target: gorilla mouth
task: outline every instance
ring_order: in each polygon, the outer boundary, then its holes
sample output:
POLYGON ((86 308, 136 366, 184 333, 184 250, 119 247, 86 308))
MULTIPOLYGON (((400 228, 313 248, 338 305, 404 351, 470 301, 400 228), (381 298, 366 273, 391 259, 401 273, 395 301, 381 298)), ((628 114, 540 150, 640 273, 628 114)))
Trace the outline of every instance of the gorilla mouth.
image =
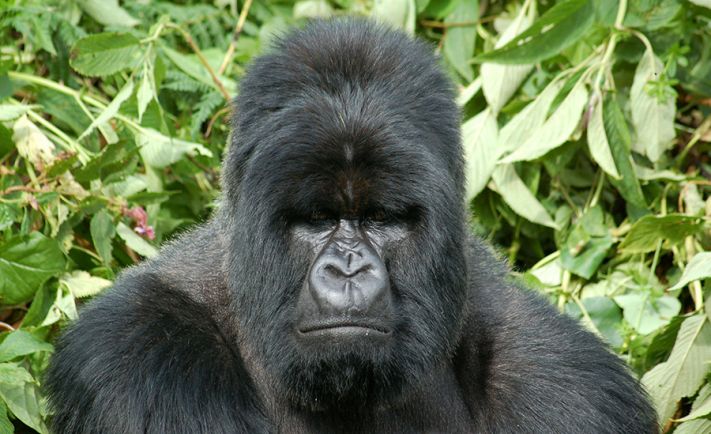
POLYGON ((348 320, 333 320, 314 322, 303 325, 297 328, 300 335, 322 335, 331 334, 346 335, 364 335, 387 336, 391 334, 391 329, 381 324, 368 321, 355 321, 350 319, 348 320))

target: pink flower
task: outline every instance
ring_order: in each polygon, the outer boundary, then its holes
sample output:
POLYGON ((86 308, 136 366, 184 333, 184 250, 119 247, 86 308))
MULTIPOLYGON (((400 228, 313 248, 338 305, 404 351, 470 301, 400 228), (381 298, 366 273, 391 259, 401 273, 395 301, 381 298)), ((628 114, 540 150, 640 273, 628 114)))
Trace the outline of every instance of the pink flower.
POLYGON ((137 206, 130 209, 125 208, 123 211, 124 215, 134 220, 136 224, 133 230, 140 235, 152 240, 155 238, 155 232, 153 227, 148 224, 148 217, 146 212, 141 206, 137 206))

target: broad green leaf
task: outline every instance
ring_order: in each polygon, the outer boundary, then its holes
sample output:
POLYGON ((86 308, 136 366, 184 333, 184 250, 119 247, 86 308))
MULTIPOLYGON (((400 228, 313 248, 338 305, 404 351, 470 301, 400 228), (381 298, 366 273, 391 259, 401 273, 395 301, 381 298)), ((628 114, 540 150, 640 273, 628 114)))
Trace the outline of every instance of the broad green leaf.
POLYGON ((25 236, 17 236, 0 244, 0 305, 10 305, 22 303, 28 301, 46 280, 64 270, 65 264, 65 258, 57 241, 49 238, 38 232, 34 232, 25 236))
POLYGON ((638 64, 630 92, 630 105, 632 120, 636 134, 636 139, 633 145, 633 149, 638 152, 647 155, 651 161, 656 162, 666 150, 670 148, 676 135, 674 129, 676 106, 673 90, 668 86, 665 95, 661 96, 661 101, 659 95, 650 95, 648 85, 650 81, 659 80, 664 69, 664 65, 652 51, 647 50, 638 64))
POLYGON ((333 7, 325 0, 302 0, 295 3, 293 9, 293 17, 297 19, 304 18, 327 18, 334 14, 333 7))
POLYGON ((478 77, 468 85, 460 90, 459 94, 456 100, 457 105, 461 107, 471 100, 479 91, 481 89, 482 83, 481 77, 478 77))
POLYGON ((711 0, 689 0, 690 2, 699 6, 705 7, 711 9, 711 0))
POLYGON ((711 252, 698 252, 687 265, 678 283, 669 289, 671 291, 682 288, 693 281, 711 278, 711 252))
POLYGON ((23 367, 13 363, 0 363, 0 399, 3 400, 12 413, 21 421, 25 424, 39 432, 44 433, 48 431, 42 419, 40 408, 40 397, 38 388, 36 382, 28 371, 23 367))
POLYGON ((132 95, 134 87, 133 79, 129 79, 113 99, 98 117, 97 116, 87 129, 79 136, 78 140, 82 139, 92 132, 97 126, 104 124, 114 117, 118 112, 122 104, 132 95))
POLYGON ((497 165, 493 172, 492 176, 498 192, 503 198, 506 203, 519 215, 532 222, 556 229, 557 227, 554 221, 545 209, 519 177, 511 164, 507 165, 497 165))
POLYGON ((676 244, 681 242, 688 236, 700 233, 703 229, 703 223, 701 218, 679 214, 671 214, 664 216, 660 216, 648 215, 641 218, 633 225, 630 231, 619 246, 619 249, 627 253, 644 253, 656 250, 658 241, 665 240, 672 244, 676 244))
POLYGON ((77 270, 62 276, 59 281, 61 286, 62 285, 67 288, 75 298, 82 298, 95 295, 112 285, 111 281, 91 275, 88 272, 77 270))
POLYGON ((130 175, 121 181, 108 184, 102 190, 106 196, 128 197, 148 188, 147 176, 143 174, 138 174, 136 175, 130 175))
POLYGON ((9 418, 7 406, 5 404, 1 399, 0 401, 0 433, 5 434, 10 434, 14 433, 14 427, 9 418))
POLYGON ((145 163, 155 168, 161 168, 177 162, 186 154, 192 155, 196 152, 202 155, 208 156, 212 155, 211 151, 200 144, 169 137, 163 135, 159 132, 155 130, 144 128, 139 131, 136 135, 136 141, 140 148, 140 153, 143 158, 145 163))
POLYGON ((590 279, 594 274, 606 256, 609 249, 613 245, 613 240, 605 220, 605 214, 600 206, 596 206, 587 210, 580 219, 576 221, 569 233, 561 249, 561 265, 569 271, 586 279, 590 279))
POLYGON ((537 97, 522 110, 513 117, 501 130, 499 137, 499 144, 500 150, 499 155, 520 148, 531 135, 531 133, 541 127, 545 121, 551 105, 556 96, 562 88, 562 81, 554 79, 537 97))
POLYGON ((467 202, 481 192, 487 184, 496 164, 497 155, 496 151, 498 130, 495 115, 490 109, 486 109, 463 124, 462 129, 463 145, 466 164, 466 198, 467 202))
POLYGON ((39 339, 33 335, 23 330, 16 330, 9 333, 5 339, 0 344, 0 362, 6 362, 18 357, 42 351, 53 351, 52 345, 39 339))
MULTIPOLYGON (((178 68, 195 79, 219 91, 218 87, 213 80, 209 72, 199 61, 194 55, 187 55, 174 50, 166 45, 162 45, 161 49, 173 63, 178 68)), ((236 83, 232 80, 223 76, 218 76, 219 79, 225 88, 229 90, 236 89, 236 83)))
POLYGON ((142 120, 145 111, 149 103, 157 97, 157 93, 154 78, 153 67, 151 62, 146 62, 144 65, 141 81, 136 95, 137 101, 137 106, 139 121, 142 120))
POLYGON ((587 321, 580 308, 575 302, 570 302, 564 307, 567 314, 579 319, 594 332, 598 332, 610 344, 615 347, 619 347, 623 342, 620 332, 622 317, 620 309, 616 303, 607 297, 599 296, 583 298, 580 301, 592 322, 587 321))
POLYGON ((474 62, 491 62, 511 64, 531 64, 536 63, 558 54, 584 36, 593 23, 595 15, 592 0, 566 0, 558 3, 541 16, 532 26, 502 47, 475 57, 474 62))
POLYGON ((631 141, 629 131, 623 114, 614 96, 610 96, 605 98, 603 106, 603 120, 606 134, 615 165, 622 179, 610 179, 610 181, 630 205, 639 209, 646 209, 647 207, 638 179, 636 178, 631 154, 631 141))
POLYGON ((625 27, 641 28, 646 31, 652 31, 672 26, 678 22, 673 21, 679 10, 685 7, 683 0, 638 0, 629 2, 623 25, 625 27))
POLYGON ((126 69, 133 68, 139 63, 141 54, 140 41, 131 34, 123 33, 101 33, 87 36, 77 41, 72 48, 70 62, 71 66, 81 74, 89 76, 103 76, 112 74, 126 69))
POLYGON ((74 296, 65 288, 53 285, 47 285, 37 292, 23 321, 23 326, 35 326, 42 327, 54 324, 59 321, 65 316, 70 320, 76 320, 78 316, 74 296))
MULTIPOLYGON (((444 36, 443 48, 444 56, 447 60, 461 76, 469 82, 473 81, 473 72, 470 64, 470 60, 474 54, 474 49, 476 37, 476 26, 470 26, 452 27, 448 28, 444 36)), ((458 4, 444 20, 445 23, 461 23, 470 22, 474 23, 478 19, 479 0, 459 0, 458 4)))
POLYGON ((561 285, 562 281, 563 271, 564 271, 561 265, 560 259, 556 259, 542 266, 529 270, 528 272, 539 280, 544 285, 553 287, 561 285))
POLYGON ((115 235, 115 228, 112 217, 104 210, 101 210, 92 217, 90 224, 90 231, 93 243, 98 253, 106 265, 111 262, 112 256, 112 247, 111 242, 115 235))
POLYGON ((578 126, 584 108, 588 99, 588 93, 582 79, 578 82, 553 113, 540 127, 533 131, 523 145, 501 160, 502 163, 510 163, 518 161, 528 161, 536 159, 542 156, 566 142, 578 126))
POLYGON ((119 6, 118 0, 76 0, 82 10, 104 26, 131 27, 136 25, 140 22, 132 17, 126 10, 119 6))
POLYGON ((459 2, 459 0, 429 0, 424 11, 424 15, 433 17, 436 19, 442 19, 449 15, 459 2))
POLYGON ((674 429, 673 434, 711 434, 711 420, 705 419, 696 419, 694 420, 688 421, 680 424, 674 429))
POLYGON ((706 316, 701 313, 687 318, 682 324, 672 351, 667 361, 657 365, 643 376, 642 381, 650 395, 657 410, 661 424, 665 424, 673 414, 679 400, 684 397, 693 396, 700 387, 709 371, 708 363, 711 358, 711 324, 706 316))
POLYGON ((56 147, 49 139, 35 124, 30 121, 26 115, 22 115, 13 125, 13 140, 19 154, 37 167, 48 165, 52 164, 56 159, 55 153, 56 147))
POLYGON ((681 303, 674 297, 665 295, 659 298, 654 299, 647 293, 639 293, 625 294, 614 297, 614 300, 623 310, 625 321, 641 334, 646 335, 658 330, 667 325, 674 316, 678 315, 681 308, 681 303))
MULTIPOLYGON (((484 62, 481 66, 481 74, 483 86, 483 93, 489 105, 495 113, 499 112, 512 96, 529 73, 534 65, 506 65, 484 62)), ((503 33, 495 45, 495 48, 500 48, 531 25, 533 18, 532 14, 527 12, 527 8, 522 8, 520 12, 509 25, 503 33)))
POLYGON ((588 146, 592 157, 606 173, 614 178, 619 179, 620 175, 616 167, 605 130, 603 118, 603 99, 599 93, 593 94, 594 103, 590 115, 587 131, 587 136, 588 146))
POLYGON ((411 34, 414 34, 416 21, 417 8, 414 0, 375 0, 371 13, 371 16, 404 30, 411 34))
POLYGON ((680 419, 680 421, 687 421, 710 415, 711 413, 711 383, 707 383, 699 392, 698 396, 695 399, 690 412, 688 415, 680 419))
POLYGON ((120 221, 117 226, 116 231, 120 238, 122 238, 128 247, 145 257, 151 258, 156 256, 158 252, 156 248, 143 239, 130 228, 120 221))
POLYGON ((583 245, 578 253, 574 255, 571 248, 566 244, 565 248, 561 250, 561 263, 564 268, 573 273, 586 279, 590 279, 594 274, 606 256, 608 251, 614 243, 612 236, 608 235, 604 237, 593 237, 583 245))
POLYGON ((14 120, 25 114, 29 111, 38 107, 24 104, 0 104, 0 121, 9 121, 14 120))

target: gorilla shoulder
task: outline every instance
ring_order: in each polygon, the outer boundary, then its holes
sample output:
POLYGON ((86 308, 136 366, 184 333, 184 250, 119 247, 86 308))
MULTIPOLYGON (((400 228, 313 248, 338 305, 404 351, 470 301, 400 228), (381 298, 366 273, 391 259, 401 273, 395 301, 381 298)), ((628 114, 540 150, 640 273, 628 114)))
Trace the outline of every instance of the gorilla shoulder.
MULTIPOLYGON (((205 285, 222 281, 219 265, 212 270, 203 267, 207 258, 194 255, 207 248, 208 232, 213 246, 216 238, 209 223, 165 247, 159 257, 123 273, 112 288, 81 311, 81 320, 72 325, 57 343, 45 386, 53 400, 52 432, 61 433, 139 433, 158 432, 187 433, 209 432, 214 433, 262 432, 261 419, 249 416, 259 414, 252 399, 253 389, 239 357, 228 344, 223 325, 218 325, 221 304, 205 303, 216 300, 220 285, 212 286, 208 292, 205 285), (196 293, 204 300, 196 300, 196 293)), ((219 263, 215 249, 210 256, 219 263)))

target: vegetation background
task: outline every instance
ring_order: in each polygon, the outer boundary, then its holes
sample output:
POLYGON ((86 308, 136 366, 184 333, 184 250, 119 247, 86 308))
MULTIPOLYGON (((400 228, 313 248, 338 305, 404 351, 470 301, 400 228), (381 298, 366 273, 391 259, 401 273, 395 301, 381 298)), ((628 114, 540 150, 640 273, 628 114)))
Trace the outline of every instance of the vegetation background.
POLYGON ((208 217, 218 200, 219 163, 229 137, 229 103, 251 58, 267 49, 274 36, 313 17, 360 15, 375 17, 431 41, 456 85, 462 111, 472 229, 495 243, 516 269, 516 276, 547 296, 562 311, 580 320, 625 359, 647 388, 657 408, 664 433, 711 433, 711 154, 711 0, 301 0, 218 0, 210 1, 106 0, 0 0, 0 433, 46 431, 47 410, 40 386, 56 334, 81 313, 81 304, 110 285, 120 270, 155 254, 162 241, 208 217))

